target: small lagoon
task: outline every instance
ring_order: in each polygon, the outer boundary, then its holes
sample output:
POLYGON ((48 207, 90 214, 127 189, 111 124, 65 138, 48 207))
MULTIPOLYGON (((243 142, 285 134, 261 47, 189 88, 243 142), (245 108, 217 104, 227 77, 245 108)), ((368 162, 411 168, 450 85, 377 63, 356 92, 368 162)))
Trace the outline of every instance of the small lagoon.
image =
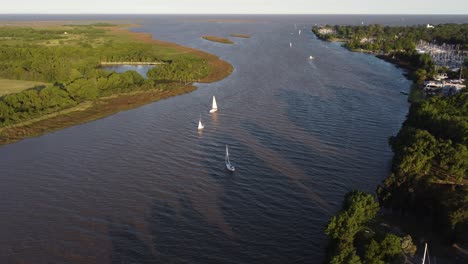
POLYGON ((155 65, 131 65, 126 64, 122 65, 109 65, 101 67, 105 70, 112 71, 119 73, 120 73, 133 70, 137 72, 146 79, 147 78, 147 74, 149 70, 155 67, 155 65))

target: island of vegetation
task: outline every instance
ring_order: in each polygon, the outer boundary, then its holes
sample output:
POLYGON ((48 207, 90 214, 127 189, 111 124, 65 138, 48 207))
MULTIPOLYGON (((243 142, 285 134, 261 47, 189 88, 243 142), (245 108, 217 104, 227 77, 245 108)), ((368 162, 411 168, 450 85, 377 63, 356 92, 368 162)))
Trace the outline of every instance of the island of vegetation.
POLYGON ((351 50, 375 54, 380 58, 390 61, 408 70, 408 75, 415 83, 409 99, 412 104, 407 118, 398 134, 390 138, 389 143, 394 153, 391 173, 377 189, 377 197, 357 191, 347 194, 341 212, 330 221, 325 231, 330 240, 327 260, 330 263, 403 263, 417 252, 409 234, 418 241, 417 246, 418 252, 421 256, 426 241, 435 249, 440 258, 453 258, 457 255, 467 259, 466 248, 468 233, 468 94, 466 88, 458 89, 453 92, 444 92, 444 88, 439 88, 439 93, 427 92, 427 83, 435 82, 441 76, 456 79, 456 87, 466 87, 466 82, 460 77, 468 75, 468 60, 454 62, 455 68, 449 69, 450 61, 445 60, 446 65, 440 65, 430 53, 418 48, 418 43, 429 43, 434 47, 447 47, 451 45, 459 50, 458 54, 465 58, 468 47, 468 24, 445 24, 436 26, 425 25, 402 27, 384 27, 379 25, 359 26, 315 26, 312 30, 319 38, 329 41, 342 41, 344 46, 351 50), (389 228, 389 223, 394 223, 398 228, 389 228))
POLYGON ((57 25, 34 23, 36 27, 19 25, 0 26, 0 145, 10 143, 21 139, 104 117, 119 111, 128 109, 171 96, 189 92, 194 90, 193 82, 211 82, 223 79, 232 72, 232 66, 213 55, 194 49, 152 39, 149 34, 129 32, 125 27, 103 23, 83 25, 57 25), (134 71, 119 73, 104 70, 100 65, 107 64, 117 64, 121 62, 139 64, 158 64, 147 73, 147 80, 134 71))
POLYGON ((248 38, 252 37, 248 34, 232 34, 229 36, 233 37, 242 38, 248 38))
POLYGON ((230 39, 216 36, 212 36, 206 35, 207 36, 202 36, 202 38, 209 41, 216 42, 224 44, 233 44, 235 43, 231 40, 230 39))

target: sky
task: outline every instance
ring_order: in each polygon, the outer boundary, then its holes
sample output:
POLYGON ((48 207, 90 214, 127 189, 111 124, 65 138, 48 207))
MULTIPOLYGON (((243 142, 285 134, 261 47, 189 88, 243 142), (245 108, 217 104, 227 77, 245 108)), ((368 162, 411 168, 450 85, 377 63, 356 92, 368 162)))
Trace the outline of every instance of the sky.
POLYGON ((2 0, 0 4, 0 14, 120 14, 248 14, 468 14, 468 0, 446 0, 442 1, 426 0, 320 0, 127 0, 123 1, 119 0, 2 0))

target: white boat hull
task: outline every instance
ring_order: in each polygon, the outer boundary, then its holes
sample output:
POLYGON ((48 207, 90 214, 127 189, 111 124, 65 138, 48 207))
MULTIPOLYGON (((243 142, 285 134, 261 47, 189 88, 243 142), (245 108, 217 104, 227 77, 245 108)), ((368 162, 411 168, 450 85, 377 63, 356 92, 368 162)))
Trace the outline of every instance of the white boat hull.
POLYGON ((217 112, 217 109, 212 109, 208 112, 211 113, 217 112))
POLYGON ((235 171, 235 167, 231 166, 233 165, 227 164, 226 163, 226 167, 229 171, 234 172, 235 171))

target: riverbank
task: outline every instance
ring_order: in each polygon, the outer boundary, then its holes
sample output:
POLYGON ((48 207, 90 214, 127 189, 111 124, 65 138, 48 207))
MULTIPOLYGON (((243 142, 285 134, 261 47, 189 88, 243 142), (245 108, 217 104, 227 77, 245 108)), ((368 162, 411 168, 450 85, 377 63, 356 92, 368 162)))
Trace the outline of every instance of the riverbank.
MULTIPOLYGON (((128 29, 138 25, 125 25, 123 26, 101 26, 98 30, 105 30, 104 35, 100 32, 102 40, 97 37, 93 37, 94 45, 100 45, 108 39, 112 41, 125 39, 124 43, 144 43, 154 45, 156 50, 162 50, 162 53, 158 51, 158 60, 140 61, 132 60, 130 64, 166 64, 165 61, 173 61, 181 58, 182 62, 195 59, 204 61, 207 74, 194 80, 185 80, 184 82, 167 80, 160 81, 154 80, 143 80, 142 78, 129 73, 123 75, 112 73, 107 77, 96 79, 95 74, 91 73, 89 78, 77 77, 81 86, 71 87, 77 82, 72 79, 70 83, 59 84, 33 91, 24 90, 26 98, 32 96, 41 100, 48 100, 46 95, 51 93, 55 96, 63 96, 61 88, 80 97, 74 102, 69 99, 63 98, 60 107, 54 106, 55 111, 45 109, 41 112, 32 113, 29 118, 4 126, 0 126, 0 145, 12 143, 28 137, 38 136, 53 131, 102 118, 118 112, 134 108, 166 98, 190 92, 197 88, 190 84, 195 81, 207 83, 222 80, 233 72, 233 66, 213 54, 167 42, 152 39, 151 34, 133 32, 128 29), (128 84, 120 88, 104 88, 115 83, 121 83, 118 78, 127 78, 128 84), (105 84, 102 89, 95 86, 101 82, 105 84), (103 96, 96 96, 95 93, 100 91, 103 96), (76 92, 76 89, 91 89, 76 92)), ((7 107, 6 103, 10 104, 25 97, 11 95, 7 101, 1 97, 0 112, 7 107)), ((44 30, 52 31, 66 43, 67 39, 62 34, 63 26, 52 26, 44 30)), ((117 62, 106 60, 104 64, 119 64, 118 58, 117 62)), ((5 113, 15 114, 14 109, 7 109, 5 113)), ((7 117, 0 115, 0 121, 5 121, 7 117)), ((84 39, 88 35, 80 36, 72 38, 84 39)), ((38 47, 47 46, 51 41, 46 44, 40 43, 38 47)), ((186 64, 178 64, 183 68, 186 64)), ((71 34, 64 34, 69 37, 71 34)), ((97 64, 103 64, 101 61, 97 64)))
POLYGON ((416 79, 414 74, 418 69, 410 64, 409 62, 402 60, 386 55, 371 53, 369 54, 374 54, 378 58, 388 62, 404 70, 404 76, 409 80, 413 81, 413 85, 412 85, 408 94, 407 100, 409 103, 413 103, 422 102, 425 97, 423 90, 420 88, 420 84, 418 84, 418 80, 416 79))
POLYGON ((132 109, 153 102, 175 96, 191 92, 197 89, 195 86, 190 86, 181 85, 164 90, 156 89, 145 91, 139 91, 107 97, 94 102, 86 102, 70 110, 65 110, 59 113, 40 118, 11 126, 11 127, 0 128, 0 145, 13 143, 29 137, 39 136, 54 131, 103 118, 119 112, 132 109))
POLYGON ((413 66, 410 62, 406 61, 394 56, 386 54, 380 54, 370 50, 360 49, 355 49, 351 48, 346 45, 346 39, 340 38, 326 38, 321 35, 314 32, 317 38, 323 41, 332 42, 338 42, 343 43, 342 46, 351 52, 356 52, 368 54, 373 55, 378 58, 387 62, 391 63, 397 67, 403 69, 404 71, 403 75, 409 80, 413 81, 413 85, 408 96, 408 102, 412 103, 413 102, 420 101, 424 96, 421 90, 418 85, 417 81, 414 76, 414 72, 418 70, 418 68, 413 66))

